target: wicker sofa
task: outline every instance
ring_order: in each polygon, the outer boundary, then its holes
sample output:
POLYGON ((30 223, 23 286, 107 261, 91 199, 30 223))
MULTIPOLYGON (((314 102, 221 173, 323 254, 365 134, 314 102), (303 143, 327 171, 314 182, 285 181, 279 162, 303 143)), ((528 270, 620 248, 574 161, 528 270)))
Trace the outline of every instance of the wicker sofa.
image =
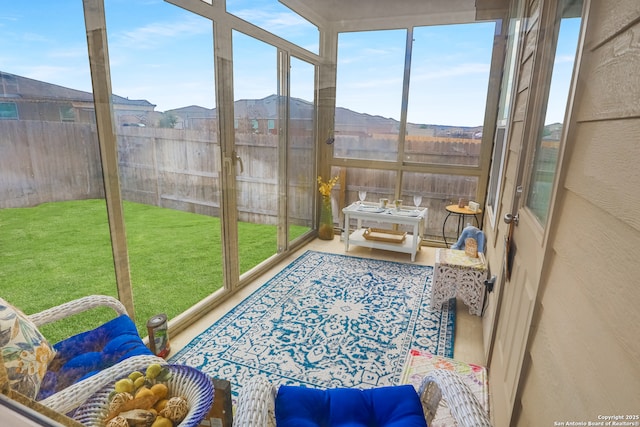
MULTIPOLYGON (((458 425, 462 427, 492 427, 491 421, 480 403, 462 379, 453 371, 437 369, 433 371, 425 377, 418 392, 427 425, 431 423, 435 416, 441 399, 445 401, 458 425)), ((238 398, 238 404, 234 421, 234 427, 276 427, 276 412, 275 408, 278 397, 278 387, 270 383, 264 377, 258 376, 248 381, 243 387, 238 398)))
POLYGON ((156 356, 144 345, 122 303, 113 297, 99 295, 84 297, 28 316, 0 298, 0 368, 8 375, 8 382, 3 386, 61 414, 69 414, 91 396, 115 378, 122 377, 135 370, 143 369, 151 363, 166 364, 165 360, 156 356), (39 332, 38 327, 98 307, 110 307, 115 313, 115 318, 93 330, 83 332, 53 345, 49 344, 44 336, 39 332))

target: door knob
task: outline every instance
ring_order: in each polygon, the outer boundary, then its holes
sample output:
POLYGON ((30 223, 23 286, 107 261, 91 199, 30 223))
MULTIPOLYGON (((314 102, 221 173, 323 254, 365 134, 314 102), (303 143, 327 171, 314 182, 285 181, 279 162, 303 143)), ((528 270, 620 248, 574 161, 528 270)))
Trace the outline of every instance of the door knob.
POLYGON ((514 225, 518 225, 519 219, 519 214, 517 213, 514 215, 510 213, 508 213, 504 215, 504 220, 506 224, 509 224, 514 223, 514 225))

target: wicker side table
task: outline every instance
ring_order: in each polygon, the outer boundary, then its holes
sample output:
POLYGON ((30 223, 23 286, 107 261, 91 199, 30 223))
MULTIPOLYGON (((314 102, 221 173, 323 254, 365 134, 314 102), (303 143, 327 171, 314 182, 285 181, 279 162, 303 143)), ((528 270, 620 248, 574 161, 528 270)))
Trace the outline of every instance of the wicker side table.
POLYGON ((488 270, 483 253, 479 253, 477 258, 470 258, 463 250, 443 249, 436 250, 431 302, 434 308, 440 308, 444 302, 457 296, 468 306, 471 314, 481 316, 484 299, 484 283, 487 278, 488 270))

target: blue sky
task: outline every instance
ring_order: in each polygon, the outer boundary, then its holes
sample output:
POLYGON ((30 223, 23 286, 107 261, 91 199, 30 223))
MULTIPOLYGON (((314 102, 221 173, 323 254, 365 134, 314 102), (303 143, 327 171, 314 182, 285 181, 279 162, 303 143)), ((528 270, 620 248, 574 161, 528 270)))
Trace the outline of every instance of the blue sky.
MULTIPOLYGON (((114 94, 134 99, 145 99, 156 105, 159 111, 191 105, 215 107, 212 25, 210 21, 159 0, 105 0, 112 86, 114 94)), ((494 25, 490 23, 419 28, 414 31, 414 49, 408 112, 409 122, 470 126, 482 125, 494 25)), ((91 90, 82 4, 80 0, 46 1, 7 1, 0 10, 0 70, 85 91, 91 90)), ((404 29, 361 34, 347 33, 339 37, 337 104, 355 111, 399 119, 406 34, 404 29)), ((234 73, 236 99, 264 97, 276 92, 276 60, 274 48, 239 34, 234 34, 237 68, 234 73)), ((303 19, 293 14, 274 0, 229 0, 228 9, 242 18, 259 25, 312 51, 317 52, 317 31, 303 19)), ((310 68, 300 63, 292 82, 294 96, 303 97, 310 92, 310 68)), ((567 82, 572 68, 573 50, 559 50, 556 63, 567 82)), ((562 121, 564 105, 549 107, 549 122, 562 121)), ((567 91, 561 84, 558 91, 567 91)))

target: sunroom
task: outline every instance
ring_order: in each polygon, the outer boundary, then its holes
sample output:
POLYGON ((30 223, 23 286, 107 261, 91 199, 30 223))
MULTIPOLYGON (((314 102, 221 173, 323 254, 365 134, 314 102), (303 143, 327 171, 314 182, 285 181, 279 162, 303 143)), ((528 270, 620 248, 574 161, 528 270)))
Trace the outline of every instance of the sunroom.
MULTIPOLYGON (((340 178, 332 193, 333 225, 338 233, 344 227, 341 209, 358 200, 358 192, 366 191, 365 202, 402 199, 411 207, 420 195, 419 206, 429 210, 424 240, 437 247, 458 237, 454 219, 443 229, 447 206, 463 199, 485 203, 494 133, 482 130, 495 127, 506 27, 496 24, 508 5, 484 9, 468 2, 396 8, 397 18, 368 5, 366 13, 355 7, 351 18, 317 17, 313 24, 275 1, 252 9, 266 15, 256 24, 244 4, 198 1, 175 5, 159 2, 135 14, 128 11, 132 6, 108 4, 85 2, 84 13, 79 4, 69 6, 64 42, 81 49, 87 22, 90 62, 79 60, 83 68, 42 53, 15 58, 17 69, 34 70, 28 77, 16 72, 4 75, 6 119, 1 122, 11 132, 14 151, 4 158, 8 165, 39 164, 31 169, 20 168, 4 186, 3 208, 23 207, 64 200, 103 199, 90 209, 102 210, 103 226, 110 226, 116 269, 110 294, 117 292, 135 316, 144 319, 164 309, 160 289, 132 292, 137 276, 161 274, 162 288, 200 289, 168 314, 173 320, 188 308, 197 317, 199 306, 209 311, 211 303, 254 279, 274 262, 315 237, 319 216, 317 179, 340 178), (143 221, 154 222, 155 207, 218 217, 220 223, 201 231, 203 243, 179 242, 181 230, 164 229, 171 261, 147 252, 153 248, 138 247, 134 220, 126 214, 131 201, 143 221), (52 68, 66 63, 65 84, 36 76, 34 67, 52 68), (178 247, 193 245, 184 255, 207 268, 183 262, 178 247), (155 271, 136 272, 141 260, 155 271), (155 52, 142 59, 137 50, 155 52), (94 119, 91 102, 91 91, 96 99, 94 119), (143 93, 153 85, 159 94, 143 93), (18 147, 34 147, 29 154, 18 147)), ((46 39, 61 31, 54 22, 42 26, 34 10, 34 28, 22 30, 46 39)), ((139 277, 141 282, 153 282, 152 278, 139 277)), ((322 11, 309 11, 309 19, 322 11)), ((105 250, 88 247, 90 253, 105 250)))
MULTIPOLYGON (((137 2, 86 0, 72 3, 9 6, 4 32, 0 131, 3 136, 0 199, 3 246, 12 248, 2 263, 3 280, 12 282, 0 295, 30 313, 91 293, 118 296, 144 336, 148 319, 161 312, 169 316, 169 333, 182 343, 195 323, 264 280, 264 276, 305 248, 323 248, 335 252, 410 261, 409 257, 375 250, 344 250, 343 237, 355 223, 345 223, 343 208, 360 201, 377 205, 380 199, 400 200, 404 207, 427 210, 420 262, 433 263, 434 250, 452 245, 468 221, 488 232, 487 261, 497 281, 482 316, 467 317, 473 350, 488 366, 503 331, 497 327, 502 299, 498 285, 508 281, 513 260, 505 257, 511 232, 502 217, 521 202, 543 237, 551 228, 558 177, 576 83, 574 67, 582 50, 584 17, 591 6, 580 1, 529 1, 469 0, 419 2, 270 0, 263 2, 188 0, 137 2), (332 241, 318 239, 323 204, 317 183, 338 179, 330 194, 332 241), (482 209, 475 215, 451 219, 447 206, 477 202, 482 209), (516 159, 519 140, 528 140, 527 156, 516 159)), ((520 410, 513 390, 505 392, 502 417, 515 420, 520 410)), ((75 318, 57 329, 45 330, 55 340, 70 335, 79 321, 75 318)), ((515 370, 504 373, 516 389, 524 356, 514 356, 515 370)), ((89 324, 104 320, 88 317, 80 320, 89 324)), ((517 258, 512 274, 520 281, 517 258)), ((545 265, 534 266, 540 280, 545 265)), ((528 323, 535 315, 525 310, 528 323)))

